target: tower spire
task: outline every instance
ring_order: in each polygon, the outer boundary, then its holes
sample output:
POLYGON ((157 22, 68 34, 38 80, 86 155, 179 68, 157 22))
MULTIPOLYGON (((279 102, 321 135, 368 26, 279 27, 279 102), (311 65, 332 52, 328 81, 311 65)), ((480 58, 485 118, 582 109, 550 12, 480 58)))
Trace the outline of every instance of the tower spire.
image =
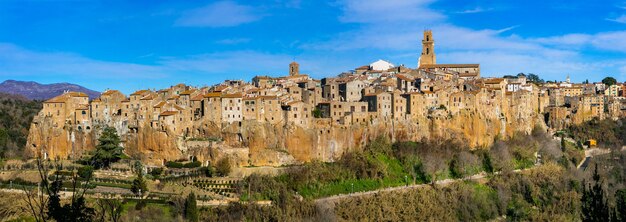
POLYGON ((434 49, 434 40, 432 34, 432 30, 425 30, 422 42, 422 52, 418 61, 418 66, 426 65, 431 64, 436 64, 436 57, 434 49))

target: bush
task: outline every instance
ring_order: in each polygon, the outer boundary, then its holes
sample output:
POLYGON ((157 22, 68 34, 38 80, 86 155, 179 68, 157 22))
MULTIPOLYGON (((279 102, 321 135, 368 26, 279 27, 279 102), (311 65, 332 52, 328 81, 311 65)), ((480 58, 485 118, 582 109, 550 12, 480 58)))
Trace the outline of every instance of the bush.
POLYGON ((216 173, 220 176, 227 176, 231 171, 231 165, 229 157, 225 157, 223 158, 217 162, 216 167, 216 173))
POLYGON ((151 174, 155 179, 159 178, 159 177, 162 173, 163 172, 163 168, 155 168, 150 172, 150 176, 151 174))
POLYGON ((194 168, 199 167, 201 166, 201 162, 197 161, 186 163, 177 162, 173 161, 170 161, 166 162, 165 166, 169 168, 194 168))
POLYGON ((92 166, 84 166, 79 168, 77 173, 80 178, 85 179, 91 178, 94 170, 94 167, 92 166))
POLYGON ((169 161, 167 162, 166 162, 165 166, 169 168, 183 168, 184 166, 184 164, 179 162, 169 161))
POLYGON ((190 162, 183 165, 184 168, 194 168, 199 167, 201 166, 201 162, 197 161, 192 161, 194 162, 190 162))
POLYGON ((140 200, 140 202, 139 200, 135 206, 135 210, 141 210, 147 206, 147 204, 145 200, 140 200))
POLYGON ((213 175, 213 168, 210 166, 206 166, 208 167, 204 167, 200 168, 200 171, 207 177, 212 177, 213 175))

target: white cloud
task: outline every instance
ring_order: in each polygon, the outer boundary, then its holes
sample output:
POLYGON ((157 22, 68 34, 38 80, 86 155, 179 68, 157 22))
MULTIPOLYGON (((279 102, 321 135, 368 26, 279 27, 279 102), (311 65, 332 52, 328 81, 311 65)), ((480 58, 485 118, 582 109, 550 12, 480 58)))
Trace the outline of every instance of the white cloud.
POLYGON ((416 21, 427 22, 437 21, 446 17, 442 14, 426 7, 435 0, 388 0, 384 1, 376 0, 343 0, 339 2, 343 10, 343 15, 339 18, 341 22, 356 23, 373 23, 407 21, 418 22, 416 21))
POLYGON ((219 1, 203 7, 187 11, 176 21, 175 25, 179 26, 200 27, 231 27, 256 21, 262 18, 262 17, 256 9, 250 6, 242 5, 232 1, 219 1))
POLYGON ((626 14, 624 14, 618 17, 612 18, 607 18, 606 20, 615 22, 622 23, 626 24, 626 14))
POLYGON ((475 7, 477 8, 469 9, 465 10, 456 12, 454 13, 461 14, 472 14, 485 12, 494 10, 493 8, 489 8, 475 7))
POLYGON ((554 36, 543 38, 529 39, 532 41, 540 43, 549 45, 564 46, 577 46, 586 44, 591 41, 593 37, 592 35, 575 33, 576 34, 568 34, 560 36, 554 36))
POLYGON ((158 67, 138 64, 117 62, 103 61, 89 58, 79 55, 71 53, 55 52, 39 52, 25 49, 10 43, 0 43, 0 76, 11 78, 19 76, 42 76, 46 75, 53 76, 66 76, 92 78, 104 79, 131 78, 160 78, 167 75, 158 67))
POLYGON ((597 48, 610 51, 615 51, 622 52, 626 53, 626 31, 619 31, 615 32, 605 32, 594 35, 590 43, 597 48))

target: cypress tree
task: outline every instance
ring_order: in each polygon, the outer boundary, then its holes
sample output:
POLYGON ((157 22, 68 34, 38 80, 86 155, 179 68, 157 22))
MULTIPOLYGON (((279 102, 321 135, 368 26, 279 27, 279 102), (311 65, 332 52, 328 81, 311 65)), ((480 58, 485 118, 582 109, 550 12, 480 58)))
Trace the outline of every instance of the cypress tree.
POLYGON ((196 204, 196 198, 194 193, 193 192, 189 194, 185 202, 185 215, 186 219, 193 222, 197 222, 199 218, 198 217, 198 212, 196 204))

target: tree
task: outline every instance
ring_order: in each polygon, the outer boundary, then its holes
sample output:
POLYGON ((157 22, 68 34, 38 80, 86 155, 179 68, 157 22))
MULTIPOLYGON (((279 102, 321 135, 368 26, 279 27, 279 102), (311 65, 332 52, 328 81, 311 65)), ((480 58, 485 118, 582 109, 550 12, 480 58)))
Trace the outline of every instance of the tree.
POLYGON ((582 211, 582 215, 583 221, 595 221, 602 222, 609 221, 610 216, 608 203, 602 186, 602 182, 599 175, 598 170, 597 163, 595 166, 593 177, 594 184, 591 188, 590 185, 586 185, 583 193, 581 202, 582 211))
POLYGON ((123 152, 123 147, 119 146, 121 141, 114 127, 106 127, 103 131, 99 139, 98 138, 99 143, 96 147, 95 152, 91 159, 91 163, 97 168, 109 168, 111 163, 115 162, 121 159, 123 152))
POLYGON ((55 173, 52 182, 49 178, 49 170, 58 168, 58 165, 54 167, 45 164, 41 159, 37 159, 37 167, 39 176, 41 181, 38 185, 38 189, 32 190, 23 186, 26 197, 26 202, 28 206, 28 210, 32 213, 35 221, 47 221, 51 219, 59 222, 72 221, 93 221, 95 214, 94 209, 87 206, 84 196, 91 178, 91 174, 87 174, 89 178, 84 178, 84 182, 79 182, 77 174, 73 174, 70 181, 72 196, 69 202, 61 205, 60 192, 63 187, 64 177, 55 173))
POLYGON ((616 212, 617 216, 620 220, 621 221, 626 221, 626 189, 621 189, 617 191, 616 191, 615 195, 616 207, 616 212))
POLYGON ((197 208, 196 197, 194 193, 193 192, 189 194, 185 202, 185 218, 190 221, 195 222, 199 221, 198 220, 198 212, 197 208))
POLYGON ((312 109, 312 114, 314 118, 322 118, 322 113, 320 109, 316 108, 313 111, 312 109))
POLYGON ((617 82, 617 80, 615 78, 611 77, 604 77, 606 78, 602 79, 602 83, 606 85, 608 87, 609 87, 616 84, 617 82))
POLYGON ((143 174, 143 166, 141 162, 139 161, 135 161, 133 167, 134 172, 137 174, 143 174))
POLYGON ((95 202, 99 208, 98 216, 99 221, 111 221, 115 222, 120 221, 121 213, 122 215, 123 207, 122 202, 116 199, 99 199, 95 202))
POLYGON ((138 177, 133 180, 131 187, 131 191, 136 195, 144 195, 142 194, 148 191, 148 190, 146 182, 143 177, 142 174, 138 174, 138 177))
POLYGON ((223 158, 217 162, 216 169, 217 174, 221 176, 227 176, 231 171, 231 166, 230 159, 227 157, 225 157, 223 158))
POLYGON ((534 83, 544 83, 544 80, 539 78, 539 76, 535 74, 531 73, 530 72, 527 76, 527 80, 534 83))

